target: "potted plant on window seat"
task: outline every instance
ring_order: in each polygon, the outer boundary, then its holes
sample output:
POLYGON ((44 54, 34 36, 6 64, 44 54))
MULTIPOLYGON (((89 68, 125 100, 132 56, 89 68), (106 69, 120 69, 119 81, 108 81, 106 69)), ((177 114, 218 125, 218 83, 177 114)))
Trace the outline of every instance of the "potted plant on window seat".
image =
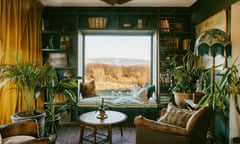
POLYGON ((197 56, 193 54, 194 53, 190 50, 189 50, 184 57, 182 62, 183 63, 178 66, 176 66, 173 70, 173 86, 172 90, 174 95, 174 100, 177 105, 181 107, 182 107, 186 104, 184 104, 184 99, 188 99, 192 98, 192 94, 195 92, 196 88, 196 84, 197 80, 201 79, 204 73, 202 69, 198 68, 195 67, 195 63, 197 59, 197 56))

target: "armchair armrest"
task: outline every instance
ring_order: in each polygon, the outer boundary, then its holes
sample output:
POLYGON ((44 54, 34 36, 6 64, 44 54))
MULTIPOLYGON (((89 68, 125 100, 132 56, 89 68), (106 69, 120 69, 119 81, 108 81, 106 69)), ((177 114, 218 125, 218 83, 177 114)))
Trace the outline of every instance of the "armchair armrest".
POLYGON ((23 135, 27 135, 35 137, 39 137, 39 133, 37 121, 34 119, 28 119, 30 120, 25 120, 13 123, 11 123, 4 125, 0 126, 0 132, 3 138, 12 136, 23 135))
POLYGON ((139 126, 148 127, 148 128, 157 130, 163 132, 175 134, 186 136, 190 134, 189 133, 185 128, 183 128, 173 125, 167 124, 155 121, 148 119, 144 118, 146 117, 141 116, 137 116, 136 118, 135 116, 134 122, 135 126, 139 126))

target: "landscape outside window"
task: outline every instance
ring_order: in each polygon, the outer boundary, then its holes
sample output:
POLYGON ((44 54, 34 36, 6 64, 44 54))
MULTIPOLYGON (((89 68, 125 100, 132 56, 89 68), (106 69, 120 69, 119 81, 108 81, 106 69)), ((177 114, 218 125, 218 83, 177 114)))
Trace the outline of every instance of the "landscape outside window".
POLYGON ((100 35, 86 35, 85 40, 85 80, 87 81, 93 79, 95 80, 96 88, 99 91, 120 91, 131 90, 134 85, 142 86, 146 83, 150 83, 151 65, 151 35, 132 36, 100 35))

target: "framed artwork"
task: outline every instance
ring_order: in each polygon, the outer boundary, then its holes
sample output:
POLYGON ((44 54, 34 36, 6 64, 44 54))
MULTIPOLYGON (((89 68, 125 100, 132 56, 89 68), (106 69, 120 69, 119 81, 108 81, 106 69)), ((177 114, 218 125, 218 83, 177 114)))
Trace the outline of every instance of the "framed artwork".
POLYGON ((50 64, 54 67, 66 67, 67 65, 67 57, 66 53, 51 53, 49 54, 49 58, 50 64))
POLYGON ((226 31, 226 22, 227 24, 226 15, 226 11, 225 9, 208 18, 202 22, 196 25, 195 27, 196 37, 197 37, 203 32, 209 29, 216 28, 224 31, 225 33, 226 31))

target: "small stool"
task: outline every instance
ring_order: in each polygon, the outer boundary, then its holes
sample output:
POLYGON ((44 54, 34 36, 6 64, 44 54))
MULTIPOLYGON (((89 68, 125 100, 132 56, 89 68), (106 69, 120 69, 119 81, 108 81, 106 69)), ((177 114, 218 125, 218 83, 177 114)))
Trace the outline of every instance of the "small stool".
MULTIPOLYGON (((85 140, 89 142, 91 142, 95 144, 97 144, 97 135, 105 136, 107 138, 100 141, 102 141, 106 140, 110 137, 107 135, 105 135, 101 133, 98 133, 97 130, 102 128, 105 126, 96 126, 84 124, 80 124, 80 136, 79 140, 80 144, 84 143, 83 142, 83 140, 85 140), (93 131, 93 133, 84 137, 84 132, 85 128, 89 129, 93 131), (94 140, 92 141, 87 139, 87 137, 91 137, 92 135, 94 138, 94 140)), ((121 137, 123 137, 123 133, 122 126, 120 128, 121 137)), ((108 135, 109 133, 109 132, 108 130, 108 135)), ((109 128, 107 129, 109 130, 109 128)))

